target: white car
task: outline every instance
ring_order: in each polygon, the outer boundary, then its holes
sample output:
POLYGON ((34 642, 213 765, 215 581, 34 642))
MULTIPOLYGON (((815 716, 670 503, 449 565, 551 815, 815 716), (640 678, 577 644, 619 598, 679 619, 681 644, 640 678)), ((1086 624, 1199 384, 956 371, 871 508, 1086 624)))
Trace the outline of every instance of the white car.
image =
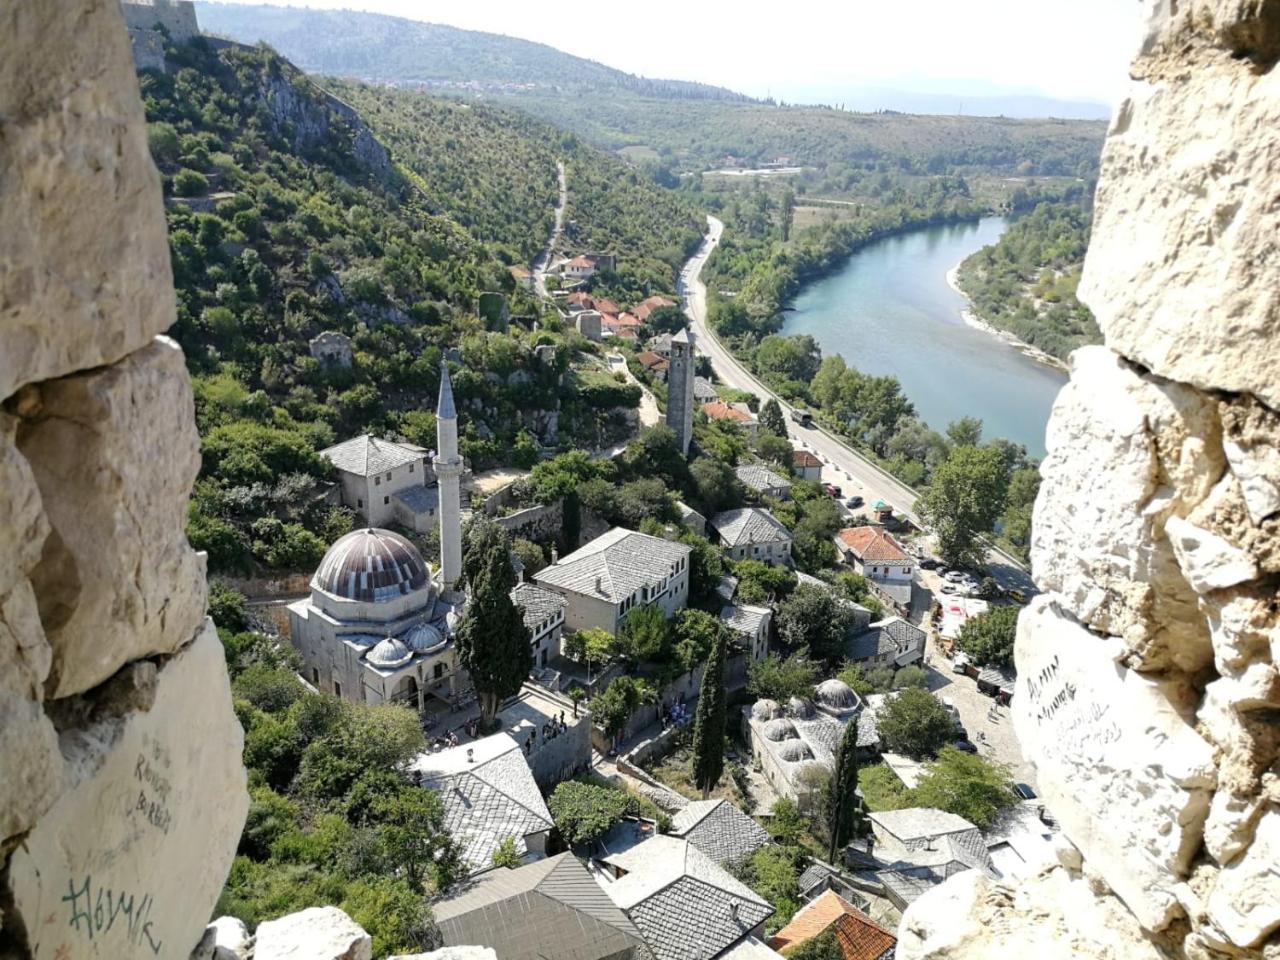
POLYGON ((943 578, 950 583, 958 583, 968 579, 968 575, 961 571, 957 570, 949 570, 943 574, 943 578))

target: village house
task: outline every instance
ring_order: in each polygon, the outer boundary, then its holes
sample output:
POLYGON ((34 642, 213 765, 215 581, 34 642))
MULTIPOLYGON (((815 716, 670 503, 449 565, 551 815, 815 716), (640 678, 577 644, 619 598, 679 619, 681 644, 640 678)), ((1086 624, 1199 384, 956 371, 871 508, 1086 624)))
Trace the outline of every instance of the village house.
POLYGON ((434 919, 445 947, 481 946, 490 948, 501 960, 545 960, 552 957, 568 960, 654 960, 639 930, 592 877, 585 865, 568 852, 514 869, 492 869, 477 876, 449 896, 432 904, 434 919))
POLYGON ((414 784, 438 793, 443 807, 445 829, 459 847, 460 859, 471 874, 491 868, 494 853, 508 836, 513 839, 517 854, 528 862, 545 856, 547 837, 555 825, 519 743, 507 733, 498 733, 461 746, 420 754, 408 764, 407 772, 414 784))
POLYGON ((641 321, 630 313, 624 312, 620 314, 605 316, 602 323, 602 328, 607 334, 617 337, 626 336, 633 337, 638 339, 639 331, 642 325, 641 321))
POLYGON ((842 960, 887 960, 894 955, 897 939, 894 933, 877 923, 873 919, 833 891, 827 890, 803 906, 793 917, 791 921, 768 940, 769 946, 778 951, 792 952, 802 944, 830 930, 834 929, 842 960))
POLYGON ((514 265, 509 267, 509 271, 515 281, 518 288, 532 292, 535 288, 535 277, 531 270, 524 266, 520 265, 514 265))
POLYGON ((343 504, 356 511, 369 526, 378 527, 394 522, 417 532, 426 532, 437 523, 438 491, 433 485, 434 475, 429 465, 429 452, 420 447, 379 439, 366 434, 323 449, 319 454, 331 463, 337 472, 343 504))
POLYGON ((790 499, 792 484, 789 480, 761 463, 742 463, 735 468, 735 474, 744 487, 759 496, 780 500, 790 499))
POLYGON ((757 435, 759 427, 758 421, 745 403, 727 403, 717 400, 702 405, 701 409, 710 420, 731 423, 742 429, 749 439, 753 441, 757 435))
POLYGON ((582 310, 573 315, 574 326, 582 336, 589 340, 598 342, 603 339, 604 332, 602 315, 598 311, 592 310, 582 310))
POLYGON ((670 365, 668 360, 652 351, 645 351, 636 355, 636 361, 649 373, 661 382, 665 382, 670 365))
POLYGON ((706 528, 706 517, 681 500, 676 500, 675 505, 679 518, 680 525, 689 529, 701 536, 705 536, 706 528))
POLYGON ((767 510, 759 507, 746 507, 721 512, 713 516, 708 523, 710 529, 714 531, 726 556, 733 560, 754 559, 775 565, 790 565, 793 540, 791 532, 767 510))
POLYGON ((695 375, 693 389, 694 401, 700 405, 703 405, 715 402, 719 397, 718 391, 710 381, 703 377, 695 375))
POLYGON ((773 612, 771 608, 744 604, 726 604, 720 611, 719 619, 736 635, 740 638, 753 660, 763 659, 768 653, 773 612))
POLYGON ((597 627, 616 635, 621 621, 631 609, 642 604, 655 603, 668 618, 688 602, 690 547, 619 527, 613 529, 540 571, 532 578, 537 585, 563 597, 567 603, 564 622, 565 629, 575 631, 597 627))
POLYGON ((558 271, 563 278, 572 281, 579 281, 589 279, 595 274, 597 268, 594 260, 588 257, 580 255, 561 262, 558 266, 558 271))
POLYGON ((737 867, 750 858, 755 851, 770 843, 771 837, 758 823, 732 803, 724 799, 691 801, 672 816, 669 835, 687 841, 718 865, 729 868, 737 867))
POLYGON ((561 595, 542 588, 533 583, 521 582, 511 591, 511 599, 521 610, 525 625, 530 629, 535 668, 546 668, 550 661, 562 655, 561 642, 565 618, 566 601, 561 595))
POLYGON ((909 610, 911 606, 915 562, 894 538, 881 527, 873 526, 844 528, 836 533, 833 539, 841 560, 867 579, 874 589, 903 610, 909 610))
POLYGON ((324 331, 309 341, 309 354, 318 361, 322 367, 349 369, 353 363, 353 347, 351 338, 339 332, 331 331, 324 331))
POLYGON ((869 625, 866 630, 852 637, 846 644, 846 655, 851 662, 868 670, 887 667, 894 670, 923 660, 926 643, 926 635, 924 631, 900 617, 893 616, 869 625))
POLYGON ((647 341, 647 348, 665 359, 670 359, 671 349, 671 341, 672 335, 669 333, 665 333, 658 336, 652 337, 647 341))
POLYGON ((986 840, 975 825, 961 817, 938 809, 917 807, 869 814, 874 841, 870 852, 878 863, 874 871, 875 879, 884 886, 885 896, 901 910, 927 891, 955 874, 974 868, 994 877, 986 840))
POLYGON ((793 451, 792 462, 792 469, 796 476, 802 480, 817 481, 821 480, 821 472, 825 462, 809 451, 801 449, 793 451))
POLYGON ((647 298, 634 306, 632 312, 641 322, 646 321, 651 313, 662 307, 668 307, 675 306, 674 302, 664 297, 655 295, 647 298))

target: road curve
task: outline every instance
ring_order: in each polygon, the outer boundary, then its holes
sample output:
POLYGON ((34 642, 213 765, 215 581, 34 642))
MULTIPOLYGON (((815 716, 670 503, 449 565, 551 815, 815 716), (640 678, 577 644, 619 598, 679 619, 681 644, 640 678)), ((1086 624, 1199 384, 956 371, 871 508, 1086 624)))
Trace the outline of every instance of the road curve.
MULTIPOLYGON (((790 440, 796 448, 810 450, 826 462, 822 480, 840 485, 846 497, 857 493, 870 503, 880 498, 892 506, 896 513, 918 526, 924 526, 913 508, 918 493, 819 426, 804 428, 790 419, 792 407, 746 369, 717 338, 707 323, 707 293, 700 273, 724 231, 724 223, 714 216, 707 215, 708 231, 698 251, 686 263, 679 277, 678 290, 691 323, 698 351, 708 356, 720 381, 733 388, 752 392, 764 399, 775 398, 783 409, 790 440)), ((1002 586, 1032 591, 1034 586, 1023 565, 994 548, 988 556, 989 570, 1002 586)))

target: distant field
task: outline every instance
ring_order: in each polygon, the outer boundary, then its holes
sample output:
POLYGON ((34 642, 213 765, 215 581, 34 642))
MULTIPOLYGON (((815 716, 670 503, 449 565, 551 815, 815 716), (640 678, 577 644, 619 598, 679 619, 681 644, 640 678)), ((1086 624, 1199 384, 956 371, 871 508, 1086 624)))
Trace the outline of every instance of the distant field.
POLYGON ((856 219, 859 207, 827 204, 823 205, 804 205, 799 202, 793 210, 792 228, 794 232, 826 222, 837 222, 856 219))
POLYGON ((642 161, 658 161, 661 156, 658 151, 650 147, 642 145, 634 145, 620 148, 616 151, 619 155, 628 160, 633 162, 642 161))

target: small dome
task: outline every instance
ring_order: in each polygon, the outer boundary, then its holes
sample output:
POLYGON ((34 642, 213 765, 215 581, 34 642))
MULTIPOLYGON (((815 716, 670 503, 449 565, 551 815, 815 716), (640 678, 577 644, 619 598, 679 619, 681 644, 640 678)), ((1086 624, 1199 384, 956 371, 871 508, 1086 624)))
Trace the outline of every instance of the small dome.
POLYGON ((788 700, 787 710, 790 715, 797 718, 804 719, 812 717, 814 712, 814 707, 811 701, 805 698, 797 697, 793 697, 788 700))
POLYGON ((401 638, 408 649, 414 652, 424 652, 442 644, 445 638, 440 628, 432 624, 420 623, 407 630, 401 638))
POLYGON ((796 729, 790 720, 783 718, 777 718, 766 723, 763 728, 763 734, 767 739, 775 741, 782 741, 796 736, 796 729))
POLYGON ((384 669, 396 669, 410 662, 414 655, 401 640, 389 637, 384 639, 371 649, 366 656, 367 661, 373 666, 384 669))
POLYGON ((830 707, 841 710, 851 709, 858 705, 858 697, 849 685, 838 679, 833 678, 824 681, 815 688, 815 694, 818 702, 830 707))
POLYGON ((775 700, 765 698, 757 701, 753 706, 751 712, 752 718, 757 720, 764 721, 771 720, 781 715, 781 707, 775 700))
POLYGON ((384 602, 429 586, 428 567, 418 550, 405 538, 388 530, 369 528, 351 532, 334 543, 324 557, 312 580, 312 586, 341 599, 366 602, 384 602))
POLYGON ((447 631, 451 636, 456 634, 462 622, 462 615, 457 608, 450 609, 446 617, 446 625, 447 631))
POLYGON ((779 744, 777 750, 779 756, 783 759, 790 762, 796 762, 813 759, 813 754, 807 745, 801 739, 787 739, 779 744))

